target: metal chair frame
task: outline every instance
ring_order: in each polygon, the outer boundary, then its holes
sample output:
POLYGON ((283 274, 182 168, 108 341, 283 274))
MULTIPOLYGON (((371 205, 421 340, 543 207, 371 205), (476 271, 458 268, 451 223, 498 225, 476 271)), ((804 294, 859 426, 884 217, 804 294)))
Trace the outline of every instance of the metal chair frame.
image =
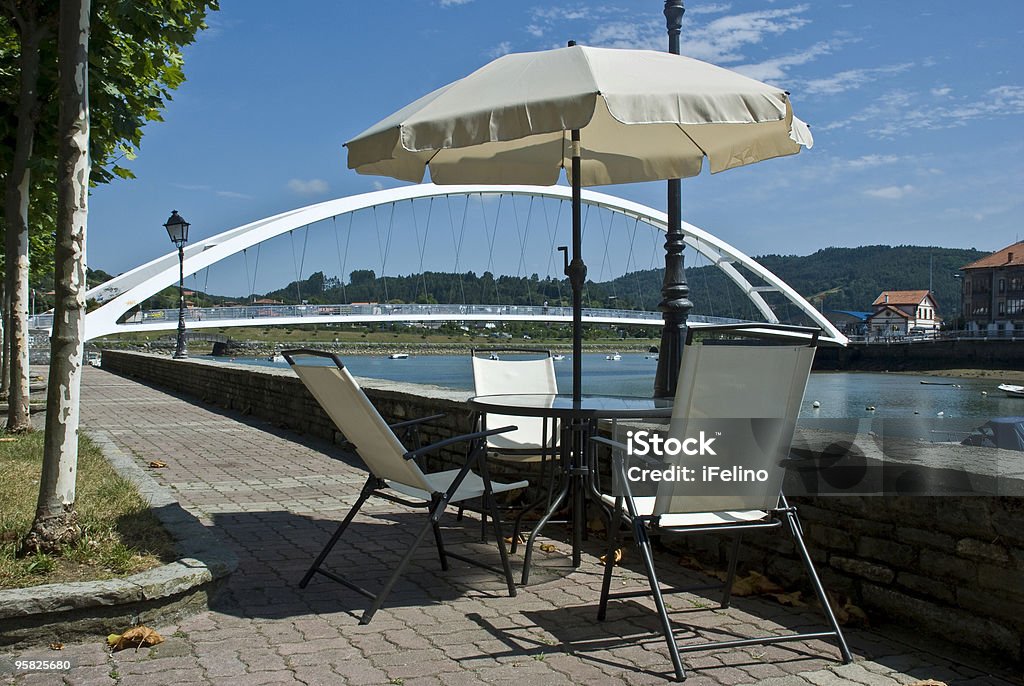
MULTIPOLYGON (((304 589, 316 574, 320 574, 370 599, 372 603, 360 618, 360 624, 367 625, 382 606, 398 580, 406 570, 416 551, 429 532, 433 533, 442 570, 447 571, 450 557, 504 576, 510 597, 515 597, 516 591, 494 495, 496 485, 501 492, 526 486, 525 482, 514 484, 493 484, 487 470, 486 439, 490 436, 514 430, 515 426, 503 427, 456 436, 425 446, 419 446, 418 428, 426 422, 442 418, 441 414, 386 425, 391 431, 400 430, 417 445, 403 454, 405 460, 413 461, 437 450, 462 443, 467 445, 466 460, 444 489, 429 491, 429 499, 416 500, 395 495, 391 483, 375 474, 369 460, 361 454, 358 446, 350 446, 362 457, 370 472, 358 498, 300 582, 299 587, 304 589), (373 593, 339 574, 324 568, 323 563, 367 500, 376 497, 407 507, 427 509, 429 518, 378 593, 373 593), (461 495, 457 492, 470 474, 475 474, 474 467, 478 467, 484 491, 480 496, 483 502, 482 517, 489 511, 501 561, 500 569, 473 558, 454 553, 446 549, 439 524, 446 507, 478 495, 461 495)), ((332 352, 308 349, 294 349, 282 353, 293 369, 299 356, 311 356, 329 359, 341 370, 345 369, 343 362, 332 352)), ((419 486, 406 485, 417 491, 424 490, 419 486)))
MULTIPOLYGON (((783 494, 779 494, 778 506, 767 511, 763 519, 696 526, 660 526, 661 514, 640 515, 629 485, 621 452, 623 444, 601 437, 593 437, 591 441, 613 447, 613 469, 617 471, 625 493, 616 497, 609 518, 608 546, 597 617, 600 622, 606 619, 608 601, 613 598, 653 597, 676 677, 680 682, 687 677, 680 653, 816 639, 834 639, 838 645, 844 664, 851 662, 852 657, 803 539, 803 532, 795 507, 789 505, 783 494), (720 608, 729 608, 742 536, 747 532, 784 528, 793 539, 798 555, 803 563, 830 629, 826 631, 720 641, 681 646, 677 644, 672 624, 664 600, 665 595, 673 593, 720 590, 720 608), (725 582, 718 584, 700 585, 681 588, 662 588, 655 570, 651 538, 665 533, 682 534, 734 534, 725 582), (611 593, 610 588, 615 566, 615 551, 620 547, 622 522, 629 528, 640 551, 648 580, 649 590, 611 593)), ((805 327, 742 324, 700 328, 699 333, 725 333, 762 338, 802 336, 812 348, 817 346, 818 330, 805 327)), ((689 328, 684 346, 692 346, 694 329, 689 328)))

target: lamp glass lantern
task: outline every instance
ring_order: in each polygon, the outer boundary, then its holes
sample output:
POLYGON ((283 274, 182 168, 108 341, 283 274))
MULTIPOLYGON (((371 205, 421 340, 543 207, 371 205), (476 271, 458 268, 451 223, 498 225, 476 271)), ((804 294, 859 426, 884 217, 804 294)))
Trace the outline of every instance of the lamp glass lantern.
POLYGON ((164 226, 172 242, 179 248, 183 246, 188 240, 188 232, 190 224, 174 210, 164 226))

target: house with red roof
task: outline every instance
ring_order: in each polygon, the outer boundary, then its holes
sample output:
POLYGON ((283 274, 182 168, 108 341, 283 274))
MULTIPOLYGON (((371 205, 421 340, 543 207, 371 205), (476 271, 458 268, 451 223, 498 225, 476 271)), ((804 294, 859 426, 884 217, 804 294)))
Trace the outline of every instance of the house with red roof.
POLYGON ((966 328, 973 331, 982 331, 994 335, 1011 335, 1016 331, 1024 331, 1024 240, 992 253, 961 268, 962 276, 961 305, 966 328))
POLYGON ((872 304, 874 311, 867 319, 869 334, 876 338, 895 338, 918 333, 929 334, 938 330, 942 321, 935 298, 930 290, 894 290, 882 292, 872 304))

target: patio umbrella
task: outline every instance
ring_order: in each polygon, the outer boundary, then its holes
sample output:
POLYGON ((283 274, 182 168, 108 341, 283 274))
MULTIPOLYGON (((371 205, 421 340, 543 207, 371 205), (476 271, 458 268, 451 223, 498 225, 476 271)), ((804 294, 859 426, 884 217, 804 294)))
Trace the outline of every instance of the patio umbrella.
POLYGON ((698 60, 656 51, 595 48, 571 45, 562 49, 504 55, 465 77, 420 98, 347 142, 349 167, 363 174, 381 175, 421 183, 427 166, 434 184, 523 184, 554 185, 564 168, 573 187, 572 263, 565 269, 573 289, 573 396, 580 397, 582 349, 581 314, 586 268, 581 256, 580 187, 697 176, 707 156, 712 173, 796 152, 813 144, 807 125, 794 117, 786 91, 698 60))

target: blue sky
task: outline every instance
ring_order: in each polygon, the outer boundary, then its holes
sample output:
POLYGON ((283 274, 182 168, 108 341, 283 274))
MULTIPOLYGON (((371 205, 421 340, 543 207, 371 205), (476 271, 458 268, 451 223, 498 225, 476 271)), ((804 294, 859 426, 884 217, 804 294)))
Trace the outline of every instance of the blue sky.
MULTIPOLYGON (((798 155, 683 181, 683 217, 752 254, 806 254, 821 248, 886 243, 998 249, 1020 237, 1024 169, 1024 4, 1016 0, 957 3, 920 0, 833 2, 686 0, 682 52, 789 89, 797 115, 811 124, 816 147, 798 155)), ((192 238, 202 238, 271 214, 323 200, 399 184, 386 178, 360 176, 346 169, 342 142, 428 91, 463 76, 503 53, 561 47, 568 38, 592 46, 666 48, 662 0, 606 2, 500 2, 496 0, 408 0, 401 2, 222 0, 222 10, 210 16, 210 27, 186 53, 186 81, 164 113, 165 121, 148 126, 138 159, 130 165, 139 178, 96 189, 90 202, 89 266, 118 274, 171 248, 161 224, 175 208, 192 223, 192 238)), ((664 183, 595 188, 664 210, 664 183)))

